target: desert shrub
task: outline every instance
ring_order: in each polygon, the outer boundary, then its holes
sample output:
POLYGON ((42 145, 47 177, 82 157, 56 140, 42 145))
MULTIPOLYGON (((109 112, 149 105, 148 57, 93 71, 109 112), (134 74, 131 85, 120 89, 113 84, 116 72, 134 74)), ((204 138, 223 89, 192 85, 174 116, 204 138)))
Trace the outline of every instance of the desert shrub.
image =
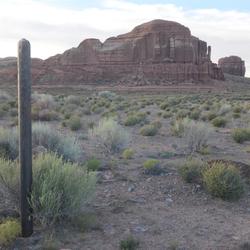
POLYGON ((82 125, 81 123, 81 119, 80 118, 76 116, 72 116, 68 121, 68 125, 72 131, 75 131, 80 129, 82 125))
POLYGON ((93 172, 88 172, 83 168, 76 164, 73 164, 69 162, 64 162, 63 159, 54 154, 42 154, 37 157, 34 162, 34 171, 33 186, 31 202, 35 216, 40 222, 53 223, 64 217, 71 217, 79 214, 83 206, 92 198, 96 182, 96 178, 93 172))
MULTIPOLYGON (((85 204, 90 201, 90 200, 93 195, 96 182, 96 177, 94 172, 89 172, 84 168, 76 164, 63 161, 62 157, 50 153, 48 154, 39 154, 33 161, 33 179, 31 199, 30 202, 33 209, 35 219, 43 224, 52 224, 64 218, 78 215, 85 204)), ((6 187, 10 192, 15 191, 18 197, 19 193, 18 187, 19 185, 19 168, 17 162, 12 162, 1 160, 0 171, 0 183, 6 187)))
POLYGON ((91 158, 93 159, 89 159, 86 163, 86 167, 88 171, 96 171, 100 168, 101 162, 101 161, 95 158, 91 158))
POLYGON ((225 127, 225 126, 227 122, 227 120, 225 118, 221 117, 217 117, 212 120, 212 124, 216 127, 225 127))
POLYGON ((2 127, 0 127, 0 157, 2 157, 10 159, 15 159, 18 155, 18 134, 16 129, 6 129, 2 127))
POLYGON ((171 132, 172 135, 180 137, 183 135, 184 131, 184 124, 186 121, 186 119, 175 119, 174 122, 173 120, 170 128, 171 132))
POLYGON ((223 104, 220 108, 217 113, 219 116, 222 116, 230 112, 232 108, 231 105, 227 104, 223 104))
POLYGON ((144 171, 145 174, 155 175, 159 175, 164 172, 162 168, 160 166, 160 161, 156 159, 149 159, 147 160, 143 163, 144 171))
POLYGON ((7 219, 7 220, 0 224, 0 246, 6 246, 12 242, 19 236, 21 235, 21 226, 19 221, 12 219, 7 219))
POLYGON ((168 102, 164 102, 160 105, 160 109, 164 110, 169 107, 169 106, 168 102))
POLYGON ((115 153, 120 151, 126 147, 128 145, 129 141, 129 136, 128 132, 125 131, 124 128, 111 118, 106 118, 108 119, 103 119, 99 121, 99 124, 90 131, 90 135, 98 139, 101 145, 107 153, 115 153))
POLYGON ((144 125, 140 130, 140 134, 144 136, 153 136, 157 134, 159 129, 157 125, 151 124, 147 124, 149 125, 144 125))
POLYGON ((98 93, 99 96, 105 98, 110 99, 108 100, 113 100, 117 98, 117 96, 114 92, 108 91, 102 91, 98 93))
POLYGON ((248 128, 236 128, 232 130, 232 138, 238 143, 243 143, 245 141, 249 141, 250 139, 250 129, 248 128))
POLYGON ((241 113, 243 109, 244 108, 240 106, 236 106, 233 108, 233 112, 236 113, 241 113))
POLYGON ((134 155, 134 150, 132 148, 128 148, 124 150, 122 154, 122 157, 127 160, 127 159, 131 159, 134 155))
POLYGON ((124 124, 126 126, 133 126, 140 123, 144 121, 146 117, 146 113, 136 113, 134 114, 128 115, 128 116, 125 121, 124 124))
POLYGON ((221 162, 216 162, 218 163, 215 163, 204 171, 203 176, 203 180, 206 187, 209 193, 214 196, 217 197, 227 200, 235 200, 239 199, 242 195, 244 191, 244 185, 239 172, 234 165, 227 165, 221 162))
POLYGON ((241 116, 241 114, 239 113, 233 113, 233 118, 236 119, 240 118, 241 116))
POLYGON ((82 152, 81 148, 76 139, 74 136, 67 136, 62 134, 58 131, 51 127, 51 126, 40 123, 35 123, 32 127, 32 139, 33 147, 39 146, 43 147, 49 151, 57 153, 58 155, 63 157, 65 160, 76 161, 78 160, 82 152))
POLYGON ((186 121, 183 125, 184 127, 184 131, 183 136, 188 146, 189 153, 200 152, 203 148, 207 146, 207 143, 211 130, 206 123, 202 122, 196 122, 192 120, 188 120, 190 121, 186 121))
POLYGON ((204 165, 202 161, 197 159, 187 159, 187 160, 180 164, 178 171, 183 179, 185 181, 188 183, 201 183, 202 181, 202 175, 203 165, 204 165))
POLYGON ((172 117, 172 113, 170 112, 166 112, 163 114, 163 118, 166 119, 172 117))
POLYGON ((217 114, 216 116, 216 113, 212 112, 208 112, 207 115, 207 119, 210 121, 216 118, 217 114))
POLYGON ((65 98, 65 103, 68 104, 73 104, 78 106, 80 105, 82 100, 80 96, 78 96, 70 95, 65 98))
POLYGON ((127 239, 123 240, 121 240, 120 245, 120 249, 123 250, 134 250, 138 249, 139 245, 139 241, 135 239, 131 236, 128 236, 127 239))
POLYGON ((7 159, 1 158, 0 159, 0 187, 1 187, 0 191, 1 191, 8 194, 9 198, 14 204, 18 204, 19 202, 19 177, 20 173, 19 169, 16 164, 16 162, 7 159))
POLYGON ((53 110, 57 107, 55 106, 57 106, 53 96, 48 94, 42 94, 34 93, 32 96, 32 118, 33 120, 48 121, 55 120, 59 118, 59 116, 57 112, 53 110))
POLYGON ((200 113, 202 113, 198 110, 194 110, 189 114, 189 118, 194 120, 198 120, 200 116, 200 113))

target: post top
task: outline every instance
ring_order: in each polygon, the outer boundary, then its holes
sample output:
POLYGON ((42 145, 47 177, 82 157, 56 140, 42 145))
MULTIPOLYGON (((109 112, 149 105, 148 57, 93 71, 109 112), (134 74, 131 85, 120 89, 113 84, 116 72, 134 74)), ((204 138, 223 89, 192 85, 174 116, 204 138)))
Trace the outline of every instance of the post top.
POLYGON ((19 40, 18 44, 21 45, 28 45, 26 44, 30 45, 30 42, 26 39, 22 38, 24 39, 19 40))

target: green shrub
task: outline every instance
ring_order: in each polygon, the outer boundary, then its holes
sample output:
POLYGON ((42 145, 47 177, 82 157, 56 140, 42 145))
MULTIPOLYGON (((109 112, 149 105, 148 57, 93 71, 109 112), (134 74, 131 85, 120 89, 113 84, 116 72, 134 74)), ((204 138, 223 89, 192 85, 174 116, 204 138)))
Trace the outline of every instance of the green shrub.
POLYGON ((88 171, 96 171, 100 168, 101 162, 101 161, 95 158, 93 158, 91 159, 86 162, 86 166, 88 171))
POLYGON ((0 224, 0 246, 6 246, 12 242, 19 236, 20 236, 21 232, 21 226, 19 221, 12 219, 7 219, 7 220, 0 224))
POLYGON ((187 160, 181 164, 178 170, 180 174, 184 181, 185 181, 188 183, 201 183, 202 181, 202 175, 203 165, 204 165, 202 161, 197 159, 189 159, 187 160))
POLYGON ((18 155, 18 134, 16 129, 6 129, 2 127, 0 127, 0 157, 11 159, 16 159, 16 158, 18 155))
POLYGON ((140 123, 145 120, 146 116, 146 113, 135 113, 137 114, 132 114, 127 117, 124 123, 125 126, 133 126, 140 123))
POLYGON ((122 154, 122 157, 127 160, 127 159, 131 159, 132 158, 134 154, 134 150, 132 148, 128 148, 124 150, 122 154))
POLYGON ((200 116, 200 112, 201 113, 199 110, 195 110, 193 111, 189 114, 189 118, 194 120, 198 120, 200 116))
POLYGON ((203 148, 207 146, 207 142, 211 132, 211 130, 206 123, 202 122, 196 122, 192 120, 185 120, 185 122, 183 124, 184 129, 183 136, 187 144, 189 153, 200 152, 201 152, 203 148))
POLYGON ((76 161, 78 160, 82 153, 82 152, 81 148, 76 139, 74 136, 67 135, 67 136, 62 134, 58 131, 56 130, 52 127, 48 125, 40 123, 35 123, 32 127, 32 139, 33 147, 39 146, 43 147, 49 151, 57 153, 58 155, 63 157, 65 160, 76 161))
POLYGON ((100 144, 106 152, 107 153, 114 153, 119 152, 127 146, 129 142, 129 136, 128 132, 125 131, 124 128, 111 118, 106 118, 108 119, 104 119, 100 120, 98 125, 91 130, 89 134, 93 137, 99 140, 100 144))
MULTIPOLYGON (((93 197, 96 181, 96 177, 94 172, 89 172, 84 168, 76 164, 63 161, 62 157, 59 157, 55 154, 39 154, 33 161, 33 179, 31 199, 30 202, 34 212, 34 216, 35 220, 43 224, 52 224, 62 219, 78 215, 83 207, 93 197)), ((16 195, 19 196, 19 174, 17 162, 10 162, 2 159, 0 166, 0 184, 4 186, 8 191, 9 193, 16 192, 16 195)))
POLYGON ((217 114, 222 116, 230 112, 232 108, 231 105, 227 104, 223 104, 218 111, 217 114))
POLYGON ((175 136, 181 137, 183 135, 184 129, 184 124, 186 120, 186 118, 184 119, 176 119, 173 121, 172 122, 170 129, 171 130, 171 134, 175 136))
POLYGON ((138 249, 139 245, 139 241, 135 239, 131 236, 130 236, 126 239, 121 241, 120 244, 120 249, 123 250, 134 250, 138 249))
POLYGON ((147 170, 153 169, 154 168, 159 165, 160 161, 155 159, 150 159, 148 160, 143 163, 143 167, 147 170))
POLYGON ((140 134, 144 136, 153 136, 157 134, 159 129, 158 127, 152 124, 148 124, 150 125, 144 125, 140 130, 140 134))
POLYGON ((216 118, 217 114, 216 116, 216 113, 212 112, 208 112, 207 115, 207 119, 210 121, 216 118))
POLYGON ((238 143, 243 143, 245 141, 249 141, 250 139, 250 128, 235 128, 237 129, 233 129, 232 134, 233 139, 238 143))
POLYGON ((227 122, 228 121, 224 118, 220 117, 217 117, 212 120, 212 124, 216 127, 225 127, 227 122))
POLYGON ((145 174, 155 175, 159 175, 165 171, 160 167, 160 161, 156 159, 150 159, 148 160, 147 160, 143 163, 144 171, 145 174))
POLYGON ((244 191, 244 185, 239 172, 234 165, 227 165, 221 162, 217 162, 219 163, 215 163, 210 167, 205 170, 203 174, 203 180, 206 187, 209 193, 214 196, 217 197, 221 198, 225 200, 235 200, 239 199, 242 195, 244 191))
POLYGON ((73 116, 69 119, 68 124, 69 126, 72 131, 76 131, 80 129, 81 127, 81 120, 80 118, 76 116, 73 116))

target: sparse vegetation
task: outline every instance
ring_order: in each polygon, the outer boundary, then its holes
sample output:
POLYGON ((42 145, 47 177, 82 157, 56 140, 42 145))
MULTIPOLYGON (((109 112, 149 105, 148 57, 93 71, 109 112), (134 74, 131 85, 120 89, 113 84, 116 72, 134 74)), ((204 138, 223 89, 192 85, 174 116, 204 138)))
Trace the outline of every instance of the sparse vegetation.
POLYGON ((122 157, 127 160, 129 159, 133 159, 132 158, 134 155, 134 150, 132 148, 128 148, 124 150, 122 154, 122 157))
POLYGON ((0 224, 0 245, 2 246, 6 246, 11 243, 19 236, 20 236, 21 232, 21 226, 19 221, 12 219, 8 219, 4 221, 0 224))
MULTIPOLYGON (((87 170, 80 166, 69 162, 64 162, 63 159, 55 154, 40 154, 33 160, 33 181, 31 199, 31 203, 36 221, 38 221, 42 224, 53 224, 62 219, 62 218, 75 216, 80 213, 82 208, 93 196, 96 182, 96 178, 94 172, 87 172, 87 170)), ((17 162, 12 162, 1 159, 0 172, 1 186, 5 186, 6 190, 12 195, 14 193, 16 197, 19 197, 19 174, 17 162)))
POLYGON ((96 171, 100 168, 101 162, 101 161, 95 158, 91 158, 93 159, 89 159, 86 163, 86 166, 89 172, 90 171, 96 171))
POLYGON ((233 139, 238 143, 243 143, 245 141, 249 141, 250 139, 250 129, 248 128, 235 128, 237 129, 233 129, 232 134, 233 139))
POLYGON ((130 236, 126 239, 121 241, 120 244, 120 249, 123 250, 134 250, 138 249, 139 245, 139 241, 135 239, 131 236, 130 236))
POLYGON ((99 124, 90 132, 90 136, 95 137, 98 139, 101 145, 105 150, 108 154, 110 152, 114 153, 119 152, 127 146, 129 142, 129 135, 116 121, 111 118, 107 118, 109 119, 104 119, 100 120, 99 124))
POLYGON ((225 126, 227 122, 227 120, 225 118, 221 117, 217 117, 212 120, 212 124, 216 127, 225 127, 225 126))
POLYGON ((202 172, 204 169, 204 164, 201 160, 197 159, 188 159, 182 163, 181 164, 179 167, 179 172, 183 179, 188 183, 202 183, 202 172))
POLYGON ((244 185, 241 177, 239 172, 235 167, 231 165, 227 165, 221 162, 217 162, 219 163, 215 163, 206 170, 203 174, 203 179, 206 187, 209 193, 214 196, 217 197, 227 200, 235 200, 239 199, 242 195, 244 191, 244 185))

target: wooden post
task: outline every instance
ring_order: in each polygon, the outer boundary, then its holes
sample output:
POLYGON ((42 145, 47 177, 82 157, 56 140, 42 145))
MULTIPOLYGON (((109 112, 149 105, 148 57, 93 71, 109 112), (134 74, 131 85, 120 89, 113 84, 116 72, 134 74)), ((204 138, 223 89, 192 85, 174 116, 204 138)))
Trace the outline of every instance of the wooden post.
POLYGON ((19 154, 21 185, 21 190, 20 188, 21 196, 21 217, 22 237, 29 237, 33 232, 33 226, 32 209, 29 201, 31 192, 32 178, 32 146, 31 113, 31 74, 30 69, 31 65, 30 50, 30 45, 29 41, 23 39, 18 42, 18 94, 19 134, 19 154))

